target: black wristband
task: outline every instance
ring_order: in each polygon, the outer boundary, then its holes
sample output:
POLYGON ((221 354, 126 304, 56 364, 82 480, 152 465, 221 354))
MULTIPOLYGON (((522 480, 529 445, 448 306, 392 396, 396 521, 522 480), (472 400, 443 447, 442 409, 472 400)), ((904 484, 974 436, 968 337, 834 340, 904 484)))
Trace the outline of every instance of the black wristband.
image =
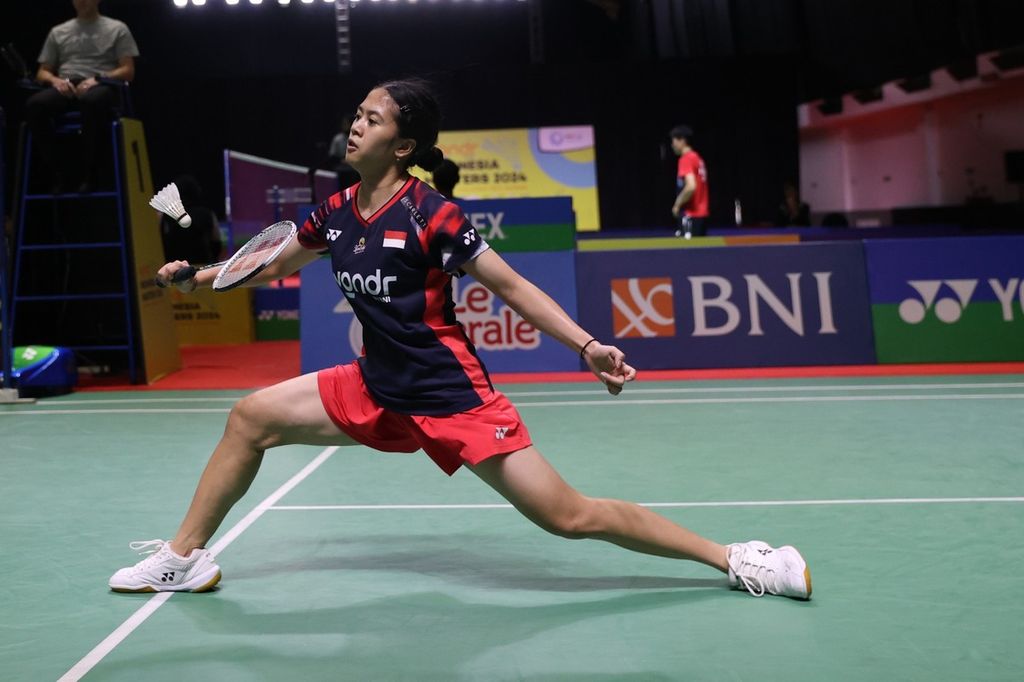
POLYGON ((587 347, 592 343, 598 342, 597 338, 592 338, 584 344, 580 352, 580 356, 581 360, 584 359, 584 354, 587 347))

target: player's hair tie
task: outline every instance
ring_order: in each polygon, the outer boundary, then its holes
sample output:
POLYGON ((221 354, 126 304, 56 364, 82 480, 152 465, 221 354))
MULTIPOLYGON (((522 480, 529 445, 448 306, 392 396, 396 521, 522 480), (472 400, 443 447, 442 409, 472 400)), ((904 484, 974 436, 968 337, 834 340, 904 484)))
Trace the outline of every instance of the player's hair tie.
POLYGON ((584 359, 584 355, 587 348, 590 344, 597 342, 599 343, 596 338, 592 338, 584 344, 580 352, 580 356, 581 360, 584 359))

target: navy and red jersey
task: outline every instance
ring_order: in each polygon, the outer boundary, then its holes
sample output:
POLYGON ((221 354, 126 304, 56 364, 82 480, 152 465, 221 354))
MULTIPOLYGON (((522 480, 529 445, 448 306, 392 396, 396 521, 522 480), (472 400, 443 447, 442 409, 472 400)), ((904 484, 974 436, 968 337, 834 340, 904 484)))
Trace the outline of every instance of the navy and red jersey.
POLYGON ((451 284, 452 274, 460 274, 460 268, 489 247, 454 203, 448 201, 426 184, 411 176, 395 196, 366 220, 357 209, 358 184, 328 198, 311 215, 297 234, 301 245, 312 250, 329 250, 335 279, 363 327, 363 355, 358 359, 367 388, 380 406, 403 414, 422 415, 454 414, 478 407, 494 389, 475 349, 455 317, 451 284))

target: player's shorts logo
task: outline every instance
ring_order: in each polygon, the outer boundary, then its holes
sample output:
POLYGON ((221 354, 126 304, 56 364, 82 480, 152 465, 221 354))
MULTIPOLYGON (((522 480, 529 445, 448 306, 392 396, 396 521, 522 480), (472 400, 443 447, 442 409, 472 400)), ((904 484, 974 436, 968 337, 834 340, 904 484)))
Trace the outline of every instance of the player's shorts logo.
POLYGON ((614 338, 637 338, 670 337, 675 336, 673 291, 671 278, 664 277, 636 278, 615 279, 611 280, 611 293, 613 324, 614 338))

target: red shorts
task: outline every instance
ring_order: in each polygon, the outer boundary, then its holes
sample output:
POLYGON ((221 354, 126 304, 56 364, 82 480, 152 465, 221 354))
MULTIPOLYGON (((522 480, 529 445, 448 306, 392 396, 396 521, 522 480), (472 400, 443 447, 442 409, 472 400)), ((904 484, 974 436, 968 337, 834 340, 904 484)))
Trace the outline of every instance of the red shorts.
POLYGON ((495 391, 479 406, 466 411, 449 415, 421 416, 396 413, 378 405, 367 389, 358 362, 318 371, 319 394, 328 415, 341 430, 357 442, 385 452, 414 452, 422 448, 445 473, 452 475, 465 463, 476 464, 492 456, 511 453, 531 445, 530 436, 517 410, 502 393, 495 391))

